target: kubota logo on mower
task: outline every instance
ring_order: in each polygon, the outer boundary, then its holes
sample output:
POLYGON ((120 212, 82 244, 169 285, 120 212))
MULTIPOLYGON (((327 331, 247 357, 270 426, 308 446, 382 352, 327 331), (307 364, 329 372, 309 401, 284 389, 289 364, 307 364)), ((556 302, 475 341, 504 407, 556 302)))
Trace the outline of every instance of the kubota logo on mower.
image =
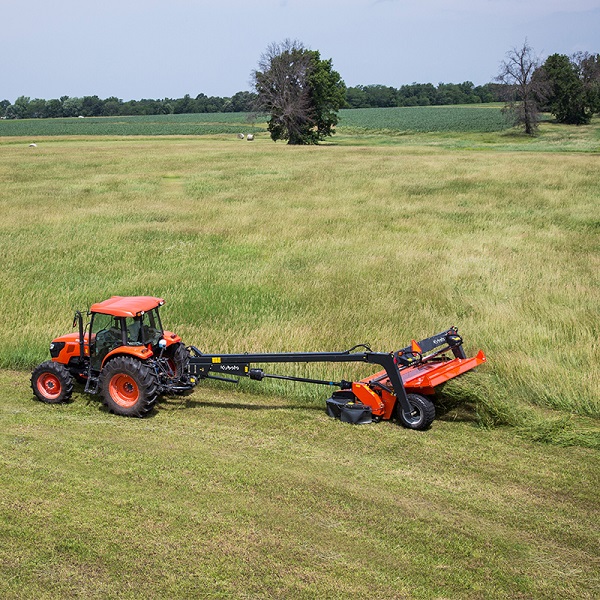
POLYGON ((439 338, 433 339, 433 343, 437 345, 445 342, 445 337, 443 337, 439 338))
POLYGON ((240 366, 236 365, 220 365, 220 370, 223 371, 240 371, 240 366))

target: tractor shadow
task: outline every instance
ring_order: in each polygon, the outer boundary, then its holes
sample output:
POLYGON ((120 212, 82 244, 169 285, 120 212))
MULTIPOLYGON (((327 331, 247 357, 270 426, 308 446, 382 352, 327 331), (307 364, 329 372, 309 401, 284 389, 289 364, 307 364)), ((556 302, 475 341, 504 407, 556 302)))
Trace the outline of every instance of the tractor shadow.
MULTIPOLYGON (((309 411, 313 413, 326 413, 326 402, 308 402, 304 401, 284 403, 279 401, 258 403, 237 398, 227 401, 221 399, 209 400, 196 398, 192 395, 160 396, 154 408, 145 418, 153 419, 161 413, 183 410, 214 409, 225 409, 241 411, 309 411)), ((436 420, 447 422, 459 422, 476 424, 479 420, 475 403, 467 398, 440 393, 433 399, 436 411, 436 420)), ((83 387, 76 383, 73 397, 61 404, 69 405, 75 402, 82 402, 89 407, 95 407, 103 413, 111 413, 103 403, 99 396, 91 396, 83 392, 83 387)), ((40 402, 35 398, 32 394, 32 402, 40 402)))
MULTIPOLYGON (((198 399, 188 396, 163 396, 158 401, 153 411, 148 416, 153 417, 162 411, 205 409, 224 409, 244 411, 310 411, 314 413, 326 413, 326 403, 308 403, 304 402, 279 404, 244 402, 237 399, 231 401, 198 399)), ((436 411, 436 420, 451 422, 477 423, 478 419, 475 407, 471 402, 442 396, 434 399, 436 411)))
POLYGON ((162 410, 191 409, 226 409, 250 411, 288 411, 292 410, 313 411, 325 412, 325 406, 319 406, 312 404, 301 403, 297 404, 260 404, 241 402, 239 400, 228 402, 218 400, 218 401, 197 400, 189 397, 163 396, 157 403, 152 415, 162 410))

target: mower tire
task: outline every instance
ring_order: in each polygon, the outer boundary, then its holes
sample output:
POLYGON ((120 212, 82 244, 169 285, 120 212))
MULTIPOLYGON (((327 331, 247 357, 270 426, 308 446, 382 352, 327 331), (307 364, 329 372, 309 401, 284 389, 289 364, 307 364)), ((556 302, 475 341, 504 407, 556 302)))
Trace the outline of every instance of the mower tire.
POLYGON ((121 416, 138 417, 144 417, 152 410, 159 394, 158 380, 155 372, 146 364, 135 358, 128 356, 118 356, 109 361, 103 368, 100 377, 100 387, 103 398, 103 402, 110 412, 121 416))
POLYGON ((432 401, 424 396, 417 394, 407 394, 407 398, 412 410, 410 418, 406 417, 402 409, 400 402, 396 402, 395 411, 396 409, 396 417, 402 426, 415 430, 425 430, 430 427, 435 418, 435 407, 432 401))
POLYGON ((69 401, 73 391, 73 379, 71 374, 65 366, 60 363, 50 361, 46 361, 34 369, 31 379, 31 385, 34 395, 41 401, 47 403, 60 403, 69 401))

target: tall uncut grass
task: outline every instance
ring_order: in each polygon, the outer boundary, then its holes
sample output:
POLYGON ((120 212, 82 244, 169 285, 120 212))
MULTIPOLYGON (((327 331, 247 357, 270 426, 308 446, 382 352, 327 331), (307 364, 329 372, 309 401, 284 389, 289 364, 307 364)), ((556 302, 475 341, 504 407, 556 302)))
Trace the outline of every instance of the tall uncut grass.
MULTIPOLYGON (((0 366, 25 369, 46 358, 49 340, 70 329, 72 311, 114 294, 152 294, 166 298, 162 319, 188 342, 210 352, 247 351, 341 350, 366 342, 375 350, 388 351, 456 324, 471 355, 482 347, 488 356, 488 364, 445 388, 441 401, 471 405, 482 423, 509 423, 543 439, 542 424, 556 440, 596 445, 600 402, 600 365, 598 159, 594 154, 450 151, 432 147, 374 146, 290 147, 269 142, 265 137, 252 143, 221 139, 43 139, 32 149, 23 141, 0 142, 0 255, 4 264, 0 275, 0 366)), ((292 402, 321 402, 328 392, 315 387, 262 384, 260 389, 284 395, 292 402)), ((316 364, 287 371, 345 379, 364 373, 360 367, 316 364)))

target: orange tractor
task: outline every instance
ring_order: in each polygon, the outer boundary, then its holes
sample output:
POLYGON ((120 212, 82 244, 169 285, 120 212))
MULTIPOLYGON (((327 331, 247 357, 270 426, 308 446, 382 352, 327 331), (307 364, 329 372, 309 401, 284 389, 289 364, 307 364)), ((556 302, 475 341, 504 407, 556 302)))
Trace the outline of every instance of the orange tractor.
POLYGON ((244 377, 259 381, 272 378, 338 387, 327 401, 327 410, 330 415, 351 423, 363 423, 395 418, 405 427, 420 430, 428 428, 436 416, 432 398, 436 387, 482 364, 486 359, 482 350, 473 358, 467 358, 462 346, 462 339, 455 327, 391 353, 373 352, 368 346, 360 345, 343 352, 210 354, 204 353, 194 346, 185 346, 179 336, 163 329, 159 311, 165 300, 147 296, 125 297, 116 296, 91 306, 86 326, 81 312, 76 311, 73 326, 79 331, 56 338, 50 345, 51 358, 34 369, 30 382, 36 398, 47 403, 67 402, 72 395, 74 379, 82 384, 86 393, 101 394, 105 405, 113 413, 126 416, 144 417, 152 410, 159 396, 189 393, 201 379, 215 379, 237 383, 231 376, 244 377), (362 362, 380 366, 380 371, 359 381, 333 381, 269 374, 252 365, 270 363, 309 363, 313 362, 362 362))

